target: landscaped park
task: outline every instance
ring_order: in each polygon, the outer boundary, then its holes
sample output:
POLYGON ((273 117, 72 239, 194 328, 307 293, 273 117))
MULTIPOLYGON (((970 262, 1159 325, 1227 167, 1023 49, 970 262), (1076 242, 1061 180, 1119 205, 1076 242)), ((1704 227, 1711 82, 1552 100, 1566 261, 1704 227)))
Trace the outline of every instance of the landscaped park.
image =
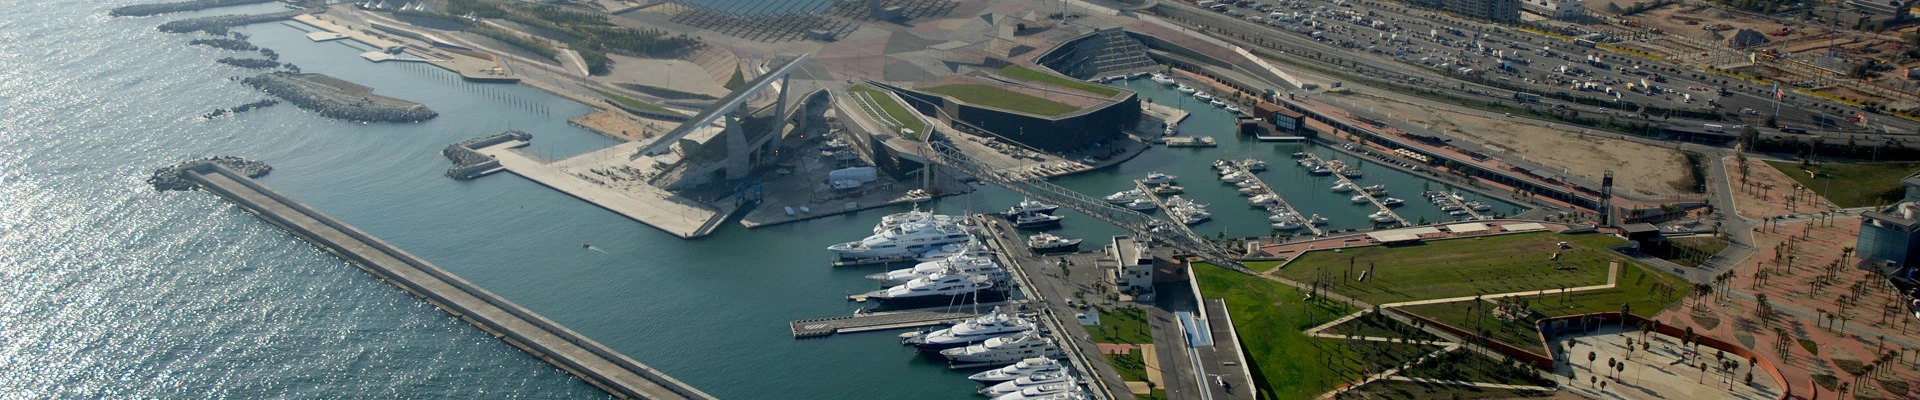
POLYGON ((1679 277, 1650 269, 1609 249, 1629 242, 1599 233, 1571 234, 1533 232, 1311 251, 1291 260, 1247 263, 1261 275, 1250 275, 1200 264, 1194 270, 1203 298, 1225 298, 1263 398, 1285 399, 1314 398, 1339 388, 1384 397, 1490 398, 1539 395, 1557 382, 1544 372, 1534 375, 1529 367, 1498 359, 1492 351, 1454 350, 1462 346, 1414 327, 1430 323, 1446 324, 1455 332, 1476 332, 1498 342, 1545 354, 1544 345, 1532 323, 1542 318, 1624 310, 1649 316, 1671 306, 1689 294, 1692 287, 1679 277))

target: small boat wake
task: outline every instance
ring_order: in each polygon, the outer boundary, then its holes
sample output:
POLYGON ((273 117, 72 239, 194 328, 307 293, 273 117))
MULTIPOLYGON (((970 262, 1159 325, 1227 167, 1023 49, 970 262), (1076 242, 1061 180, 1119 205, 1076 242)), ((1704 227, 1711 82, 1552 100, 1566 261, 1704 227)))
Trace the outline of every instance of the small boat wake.
POLYGON ((587 243, 582 243, 582 248, 588 250, 610 255, 610 253, 606 251, 591 245, 587 243))

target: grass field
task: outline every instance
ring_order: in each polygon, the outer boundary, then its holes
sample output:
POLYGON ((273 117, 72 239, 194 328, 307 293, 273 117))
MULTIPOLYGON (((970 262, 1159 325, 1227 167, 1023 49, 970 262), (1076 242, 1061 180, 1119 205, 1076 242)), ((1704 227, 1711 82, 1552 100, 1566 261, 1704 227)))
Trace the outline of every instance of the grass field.
MULTIPOLYGON (((1620 310, 1625 303, 1635 315, 1653 315, 1683 299, 1690 289, 1684 279, 1670 274, 1650 270, 1637 264, 1630 263, 1622 266, 1621 275, 1615 288, 1570 294, 1564 298, 1554 295, 1529 299, 1532 309, 1547 317, 1620 310)), ((1500 342, 1531 349, 1541 346, 1532 321, 1503 322, 1490 318, 1476 320, 1468 309, 1472 301, 1463 301, 1406 307, 1403 310, 1467 330, 1486 330, 1493 339, 1500 342)))
MULTIPOLYGON (((1900 180, 1920 169, 1920 163, 1912 162, 1832 164, 1815 165, 1811 169, 1818 177, 1810 177, 1808 173, 1800 169, 1799 163, 1766 161, 1771 166, 1841 207, 1859 207, 1888 204, 1901 200, 1905 194, 1900 180)), ((1776 188, 1775 193, 1790 193, 1790 188, 1776 188)))
POLYGON ((949 84, 920 89, 923 91, 950 96, 964 102, 988 107, 1012 110, 1043 116, 1054 116, 1076 111, 1077 107, 1021 93, 982 84, 949 84))
POLYGON ((669 109, 656 105, 614 93, 597 89, 590 89, 599 94, 622 105, 632 108, 670 114, 680 114, 669 109))
POLYGON ((1343 304, 1305 301, 1304 293, 1283 284, 1205 264, 1197 264, 1193 267, 1204 298, 1225 298, 1236 331, 1255 375, 1259 391, 1264 399, 1305 399, 1317 396, 1340 384, 1356 379, 1369 369, 1377 371, 1437 349, 1431 346, 1316 338, 1305 336, 1303 330, 1335 319, 1353 311, 1343 304))
POLYGON ((1549 232, 1539 232, 1446 240, 1395 246, 1374 246, 1345 249, 1338 253, 1324 250, 1306 253, 1277 272, 1278 276, 1302 282, 1324 279, 1335 292, 1374 304, 1605 284, 1608 261, 1624 259, 1603 247, 1625 243, 1620 239, 1596 234, 1565 235, 1549 232), (1370 268, 1374 271, 1364 283, 1347 277, 1350 261, 1353 278, 1370 268), (1572 249, 1557 250, 1557 242, 1568 241, 1572 249))
POLYGON ((1119 94, 1119 90, 1107 86, 1061 77, 1036 70, 1019 66, 1009 66, 1001 69, 1001 73, 1014 78, 1026 81, 1036 81, 1051 85, 1073 89, 1104 97, 1109 97, 1119 94))
POLYGON ((1110 354, 1106 355, 1110 363, 1121 377, 1123 381, 1147 381, 1146 368, 1143 356, 1138 350, 1127 354, 1110 354))
POLYGON ((1149 344, 1153 343, 1147 320, 1147 314, 1143 309, 1128 307, 1120 309, 1100 312, 1100 324, 1095 326, 1087 327, 1089 334, 1095 342, 1102 343, 1149 344))
POLYGON ((902 124, 902 128, 911 130, 917 134, 924 132, 924 122, 918 118, 917 114, 895 101, 884 92, 867 86, 856 86, 848 90, 852 93, 863 93, 874 100, 875 104, 892 118, 902 124))
POLYGON ((1437 340, 1435 336, 1389 318, 1379 317, 1379 314, 1370 313, 1366 315, 1327 329, 1321 333, 1334 334, 1348 334, 1358 336, 1395 338, 1414 340, 1437 340))

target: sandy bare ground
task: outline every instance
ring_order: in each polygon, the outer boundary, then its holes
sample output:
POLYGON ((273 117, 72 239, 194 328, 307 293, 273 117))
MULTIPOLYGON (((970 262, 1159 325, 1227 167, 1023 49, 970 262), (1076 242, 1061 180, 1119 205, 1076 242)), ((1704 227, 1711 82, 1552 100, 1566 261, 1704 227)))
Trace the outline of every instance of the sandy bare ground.
POLYGON ((1583 177, 1598 182, 1605 170, 1613 170, 1616 177, 1616 188, 1621 193, 1646 198, 1666 198, 1695 196, 1682 190, 1691 182, 1684 156, 1676 150, 1627 141, 1573 133, 1510 120, 1489 118, 1444 110, 1366 95, 1345 95, 1345 99, 1361 104, 1375 106, 1377 111, 1391 114, 1393 118, 1425 125, 1434 130, 1539 164, 1564 170, 1570 175, 1583 177))
POLYGON ((624 111, 614 110, 600 110, 571 119, 570 122, 608 136, 628 141, 637 141, 657 135, 673 126, 657 121, 634 118, 624 111))

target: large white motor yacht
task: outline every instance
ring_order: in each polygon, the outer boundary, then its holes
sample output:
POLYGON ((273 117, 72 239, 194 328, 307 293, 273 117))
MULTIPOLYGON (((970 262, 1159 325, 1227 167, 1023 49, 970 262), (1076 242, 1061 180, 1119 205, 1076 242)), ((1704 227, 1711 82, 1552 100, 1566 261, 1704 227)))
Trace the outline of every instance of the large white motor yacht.
POLYGON ((958 223, 965 221, 965 217, 961 216, 943 215, 935 214, 929 211, 921 211, 916 209, 906 212, 893 214, 882 217, 881 222, 874 227, 873 232, 877 234, 898 226, 913 222, 924 222, 931 221, 935 222, 958 223))
POLYGON ((972 380, 985 383, 996 383, 1014 380, 1024 376, 1040 373, 1059 371, 1063 370, 1063 366, 1059 361, 1048 358, 1036 357, 1026 359, 1012 365, 974 374, 967 378, 972 380))
POLYGON ((1033 374, 1010 381, 999 383, 979 390, 980 394, 995 397, 1011 393, 1021 392, 1028 389, 1044 388, 1056 392, 1071 388, 1074 380, 1067 371, 1052 372, 1033 374))
POLYGON ((968 253, 960 253, 938 261, 922 262, 910 268, 899 269, 877 274, 868 275, 867 278, 879 281, 882 285, 893 286, 905 284, 916 279, 928 277, 938 273, 961 273, 986 276, 1003 280, 1006 272, 989 256, 984 256, 968 253))
POLYGON ((971 242, 971 237, 964 227, 956 223, 935 221, 921 221, 904 223, 858 241, 833 245, 827 248, 843 258, 852 259, 887 257, 912 257, 952 244, 971 242))
POLYGON ((1035 325, 1023 317, 997 307, 992 311, 979 317, 956 324, 950 327, 910 338, 905 342, 922 350, 933 351, 966 346, 982 342, 991 338, 1007 336, 1033 329, 1035 325))
POLYGON ((985 302, 1002 300, 1003 293, 993 290, 994 284, 988 277, 957 273, 949 274, 944 272, 913 280, 904 284, 868 293, 867 298, 893 308, 912 308, 918 306, 948 305, 960 300, 985 302))
POLYGON ((1036 331, 1029 330, 1015 335, 989 339, 981 343, 964 347, 942 350, 940 354, 955 363, 973 364, 978 363, 988 363, 992 364, 1011 363, 1034 357, 1061 357, 1061 351, 1053 342, 1036 331))

